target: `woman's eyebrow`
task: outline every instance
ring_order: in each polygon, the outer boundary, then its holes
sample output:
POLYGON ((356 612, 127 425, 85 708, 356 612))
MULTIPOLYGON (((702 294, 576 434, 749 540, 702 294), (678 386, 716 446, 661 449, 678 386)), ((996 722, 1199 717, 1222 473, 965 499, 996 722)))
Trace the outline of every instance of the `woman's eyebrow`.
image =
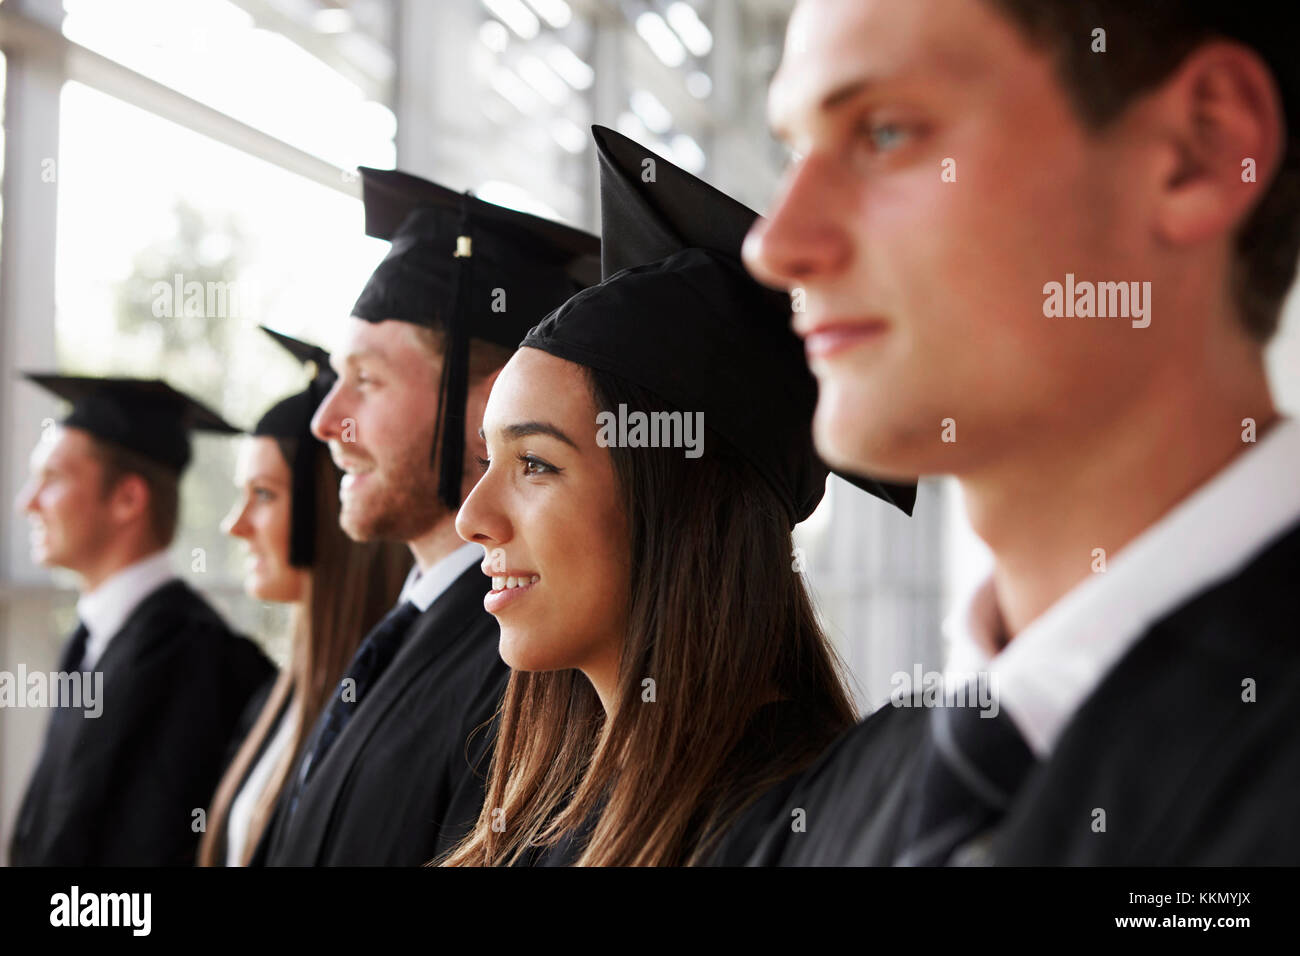
MULTIPOLYGON (((500 430, 504 438, 508 440, 514 440, 540 434, 555 438, 567 444, 576 450, 580 450, 575 442, 559 428, 548 423, 535 421, 529 421, 505 426, 500 430)), ((486 439, 485 431, 480 427, 479 436, 486 439)))

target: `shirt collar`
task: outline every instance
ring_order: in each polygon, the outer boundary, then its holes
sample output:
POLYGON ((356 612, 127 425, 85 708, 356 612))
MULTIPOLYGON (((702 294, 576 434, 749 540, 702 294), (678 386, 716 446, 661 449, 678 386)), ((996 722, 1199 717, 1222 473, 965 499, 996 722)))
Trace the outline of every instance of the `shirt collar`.
POLYGON ((411 601, 421 613, 425 612, 444 591, 470 567, 481 562, 484 553, 481 545, 466 543, 442 558, 422 574, 419 570, 418 565, 414 565, 408 573, 399 601, 411 601))
POLYGON ((1157 621, 1201 592, 1234 575, 1300 518, 1300 422, 1283 418, 1260 440, 1108 560, 1106 571, 1094 574, 1070 590, 998 653, 990 655, 1002 626, 991 576, 974 591, 945 625, 951 643, 944 681, 963 683, 985 670, 992 689, 1038 757, 1047 757, 1068 721, 1120 657, 1157 621))
POLYGON ((88 630, 86 655, 83 661, 83 668, 93 668, 111 641, 141 602, 163 584, 175 577, 168 552, 163 549, 114 573, 91 592, 82 595, 77 604, 78 617, 88 630))

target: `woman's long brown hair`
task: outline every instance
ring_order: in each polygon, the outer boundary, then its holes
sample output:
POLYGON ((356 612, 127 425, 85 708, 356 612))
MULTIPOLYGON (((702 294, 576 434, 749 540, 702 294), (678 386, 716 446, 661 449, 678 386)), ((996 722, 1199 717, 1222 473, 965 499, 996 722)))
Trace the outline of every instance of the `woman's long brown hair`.
MULTIPOLYGON (((836 658, 819 625, 801 576, 793 571, 789 515, 766 481, 711 430, 705 429, 705 455, 688 461, 680 448, 610 448, 630 541, 628 625, 621 653, 616 704, 607 716, 587 677, 577 670, 511 674, 500 714, 499 733, 489 772, 485 805, 473 831, 444 858, 443 865, 498 865, 526 861, 537 847, 551 845, 600 812, 578 865, 683 865, 703 862, 729 823, 767 787, 804 768, 855 718, 836 658), (797 702, 800 726, 772 751, 742 745, 751 718, 761 706, 776 699, 797 702)), ((652 394, 605 373, 588 369, 596 409, 667 410, 652 394)))
MULTIPOLYGON (((394 604, 412 560, 408 549, 400 543, 352 541, 339 527, 338 487, 341 476, 323 445, 318 445, 314 458, 316 497, 314 560, 306 578, 306 594, 293 608, 290 660, 277 679, 259 715, 217 787, 199 850, 199 865, 220 867, 226 863, 226 828, 231 805, 267 738, 275 733, 282 708, 289 706, 284 718, 293 721, 290 742, 256 802, 239 864, 248 865, 304 742, 364 636, 394 604)), ((294 460, 293 440, 276 439, 286 463, 294 460)))

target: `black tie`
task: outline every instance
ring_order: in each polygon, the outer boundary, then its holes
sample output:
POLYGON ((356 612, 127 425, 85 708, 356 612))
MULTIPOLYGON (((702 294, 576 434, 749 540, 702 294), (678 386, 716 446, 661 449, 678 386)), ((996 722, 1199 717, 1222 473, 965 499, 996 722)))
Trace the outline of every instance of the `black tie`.
POLYGON ((88 628, 79 620, 78 625, 66 644, 59 666, 61 672, 70 674, 80 671, 82 662, 84 658, 89 636, 88 628))
MULTIPOLYGON (((960 861, 953 858, 957 850, 990 830, 1003 814, 1037 760, 1004 710, 999 709, 994 716, 983 716, 980 707, 950 706, 932 710, 914 787, 903 819, 896 866, 931 866, 960 861)), ((974 856, 963 851, 960 862, 971 862, 974 856)))
POLYGON ((314 770, 350 721, 370 689, 396 654, 408 630, 420 612, 412 602, 403 601, 387 614, 363 640, 322 717, 318 722, 314 738, 306 751, 297 775, 289 809, 291 815, 296 809, 299 798, 314 770), (350 686, 346 683, 350 680, 355 683, 350 686))

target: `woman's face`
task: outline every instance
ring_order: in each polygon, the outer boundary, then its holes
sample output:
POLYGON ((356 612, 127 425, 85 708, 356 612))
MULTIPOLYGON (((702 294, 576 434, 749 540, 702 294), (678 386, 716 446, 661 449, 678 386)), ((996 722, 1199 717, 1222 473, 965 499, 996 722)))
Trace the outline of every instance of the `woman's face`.
POLYGON ((295 602, 302 599, 306 572, 291 565, 288 561, 292 496, 290 469, 274 438, 262 436, 254 436, 243 440, 238 459, 235 480, 238 497, 222 524, 226 533, 244 540, 249 547, 244 583, 246 594, 257 600, 279 602, 295 602))
POLYGON ((494 582, 483 604, 500 621, 500 656, 514 669, 529 671, 581 668, 605 698, 603 686, 613 688, 626 627, 629 562, 627 532, 610 453, 597 444, 596 410, 583 367, 534 349, 520 349, 500 372, 485 407, 483 427, 489 461, 486 471, 460 509, 455 526, 463 539, 485 546, 484 570, 494 582))

